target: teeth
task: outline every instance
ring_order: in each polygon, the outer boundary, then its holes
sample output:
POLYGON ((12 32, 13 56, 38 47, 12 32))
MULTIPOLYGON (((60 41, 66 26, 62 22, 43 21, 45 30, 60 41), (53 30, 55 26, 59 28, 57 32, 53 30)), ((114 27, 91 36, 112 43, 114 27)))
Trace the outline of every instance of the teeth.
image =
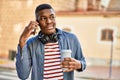
POLYGON ((48 29, 52 29, 54 27, 52 26, 50 27, 48 27, 48 29))

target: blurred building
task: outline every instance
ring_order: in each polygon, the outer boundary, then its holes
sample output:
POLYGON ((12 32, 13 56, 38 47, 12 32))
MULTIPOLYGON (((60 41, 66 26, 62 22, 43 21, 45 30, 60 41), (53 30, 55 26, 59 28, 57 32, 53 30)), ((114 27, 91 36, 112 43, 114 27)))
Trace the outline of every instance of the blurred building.
POLYGON ((56 17, 57 23, 57 27, 61 29, 69 31, 76 34, 81 43, 82 48, 87 60, 88 65, 109 65, 110 57, 111 52, 113 55, 113 65, 116 66, 120 66, 120 8, 119 3, 120 5, 120 0, 1 0, 0 5, 0 58, 4 58, 8 59, 10 57, 10 53, 16 51, 20 34, 21 34, 24 28, 29 22, 30 21, 35 19, 34 11, 37 5, 43 3, 47 3, 51 4, 54 8, 56 12, 57 18, 56 17), (111 48, 112 46, 112 41, 113 43, 113 48, 111 48))

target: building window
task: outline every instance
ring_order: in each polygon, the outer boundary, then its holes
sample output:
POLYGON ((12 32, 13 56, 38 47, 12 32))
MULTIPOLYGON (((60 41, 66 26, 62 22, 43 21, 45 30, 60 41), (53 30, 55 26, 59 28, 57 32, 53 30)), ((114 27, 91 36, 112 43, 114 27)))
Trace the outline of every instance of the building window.
POLYGON ((101 40, 104 41, 112 41, 113 39, 113 30, 111 29, 103 29, 101 32, 101 40))

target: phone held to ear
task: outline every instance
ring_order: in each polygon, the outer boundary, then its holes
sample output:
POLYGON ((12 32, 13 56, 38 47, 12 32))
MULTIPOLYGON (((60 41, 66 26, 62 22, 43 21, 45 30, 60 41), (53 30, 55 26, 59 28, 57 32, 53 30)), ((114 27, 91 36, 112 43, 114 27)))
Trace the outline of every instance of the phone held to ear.
MULTIPOLYGON (((37 33, 37 29, 34 29, 33 31, 33 35, 35 35, 37 33)), ((37 22, 39 21, 37 20, 36 20, 37 22)), ((40 25, 36 26, 37 27, 40 25)))
POLYGON ((36 33, 36 29, 34 29, 33 34, 34 36, 36 33))

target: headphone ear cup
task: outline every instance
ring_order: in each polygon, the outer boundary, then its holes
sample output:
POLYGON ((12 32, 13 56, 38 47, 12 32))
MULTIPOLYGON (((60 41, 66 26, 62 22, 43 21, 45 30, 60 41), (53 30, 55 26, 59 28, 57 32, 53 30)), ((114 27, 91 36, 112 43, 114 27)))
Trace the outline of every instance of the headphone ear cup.
POLYGON ((45 38, 46 42, 49 42, 50 40, 49 36, 46 35, 45 38))
POLYGON ((58 40, 57 34, 55 33, 56 34, 47 35, 40 33, 39 32, 40 37, 40 41, 44 44, 48 43, 49 42, 57 42, 58 40))
POLYGON ((50 39, 49 38, 47 35, 42 35, 42 38, 41 36, 40 40, 43 44, 47 44, 45 43, 49 42, 50 39))
POLYGON ((53 42, 57 42, 58 41, 57 34, 53 34, 49 36, 50 40, 53 42))

